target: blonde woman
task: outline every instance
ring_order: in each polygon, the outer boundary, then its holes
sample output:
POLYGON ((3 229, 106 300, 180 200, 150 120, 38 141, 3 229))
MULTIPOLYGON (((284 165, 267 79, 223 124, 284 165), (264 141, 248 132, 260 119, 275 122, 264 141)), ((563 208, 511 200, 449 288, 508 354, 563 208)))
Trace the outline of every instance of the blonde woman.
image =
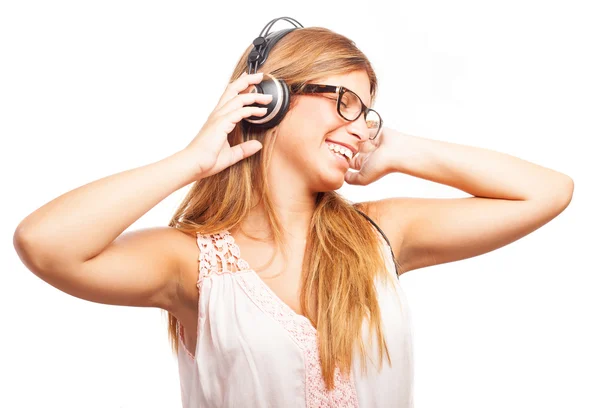
POLYGON ((230 82, 201 130, 183 150, 150 164, 102 178, 60 196, 26 217, 15 230, 14 244, 24 264, 44 281, 71 295, 98 303, 162 308, 169 314, 169 336, 178 359, 183 407, 412 407, 413 367, 410 313, 397 276, 415 269, 469 258, 498 249, 536 230, 562 212, 570 202, 574 183, 568 176, 503 153, 413 136, 385 127, 373 107, 378 81, 369 61, 350 39, 322 27, 295 29, 280 40, 256 75, 245 73, 250 47, 234 69, 230 82), (456 199, 394 198, 352 203, 335 191, 345 183, 367 185, 395 171, 461 189, 473 197, 456 199), (250 91, 269 77, 264 72, 290 85, 289 109, 274 128, 262 128, 245 121, 266 115, 273 97, 250 91), (123 232, 168 195, 191 183, 189 192, 167 226, 123 232), (80 232, 82 219, 92 234, 80 232))

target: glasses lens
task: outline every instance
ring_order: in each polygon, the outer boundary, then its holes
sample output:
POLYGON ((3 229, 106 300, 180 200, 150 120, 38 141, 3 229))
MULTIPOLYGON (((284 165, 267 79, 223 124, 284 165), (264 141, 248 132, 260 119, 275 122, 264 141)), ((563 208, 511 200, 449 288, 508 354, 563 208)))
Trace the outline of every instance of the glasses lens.
MULTIPOLYGON (((350 121, 356 120, 360 116, 362 108, 362 103, 359 97, 351 91, 347 90, 343 94, 340 101, 340 112, 344 118, 350 121)), ((366 116, 366 123, 369 130, 369 137, 371 140, 375 139, 379 132, 381 125, 381 118, 377 112, 373 110, 368 110, 366 116)))
POLYGON ((376 138, 379 132, 382 123, 381 118, 377 112, 373 110, 368 110, 366 117, 366 123, 369 130, 369 138, 372 140, 376 138))
POLYGON ((361 112, 362 104, 358 96, 351 91, 346 90, 341 97, 340 104, 340 110, 343 116, 348 120, 352 121, 358 118, 361 112))

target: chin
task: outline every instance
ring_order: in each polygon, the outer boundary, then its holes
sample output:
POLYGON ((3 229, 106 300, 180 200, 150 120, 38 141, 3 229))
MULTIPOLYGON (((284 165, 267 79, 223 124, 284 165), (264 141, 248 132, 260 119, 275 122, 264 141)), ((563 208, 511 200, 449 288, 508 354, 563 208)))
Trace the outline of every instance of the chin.
POLYGON ((343 185, 345 181, 344 176, 345 174, 338 170, 335 173, 330 171, 325 175, 322 176, 319 181, 319 184, 316 190, 317 192, 321 192, 332 191, 340 189, 343 185))

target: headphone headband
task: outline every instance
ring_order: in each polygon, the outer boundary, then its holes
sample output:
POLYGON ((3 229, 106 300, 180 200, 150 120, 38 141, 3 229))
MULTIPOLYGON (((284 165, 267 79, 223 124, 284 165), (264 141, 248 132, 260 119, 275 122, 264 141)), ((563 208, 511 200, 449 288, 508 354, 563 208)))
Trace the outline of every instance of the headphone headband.
POLYGON ((290 17, 282 17, 271 20, 262 30, 258 37, 253 40, 254 49, 249 53, 247 62, 248 70, 248 74, 252 74, 257 72, 259 67, 263 65, 267 58, 270 51, 279 40, 289 33, 299 28, 304 28, 298 21, 290 17), (284 20, 294 25, 294 28, 286 29, 270 33, 270 31, 274 24, 280 20, 284 20))
MULTIPOLYGON (((251 124, 257 127, 264 128, 271 128, 279 124, 285 115, 289 108, 290 98, 290 92, 289 87, 285 81, 276 78, 269 74, 266 74, 261 82, 255 85, 253 92, 272 95, 272 100, 267 106, 267 113, 263 116, 253 116, 243 119, 243 124, 247 125, 251 124)), ((300 23, 293 19, 288 17, 280 17, 269 22, 263 29, 258 37, 254 39, 253 44, 254 47, 247 57, 248 74, 257 73, 259 67, 263 65, 267 58, 271 50, 279 40, 289 33, 299 28, 304 28, 300 23), (282 19, 291 23, 294 27, 270 33, 271 28, 277 21, 282 19)), ((255 103, 250 106, 264 107, 264 105, 255 103)))

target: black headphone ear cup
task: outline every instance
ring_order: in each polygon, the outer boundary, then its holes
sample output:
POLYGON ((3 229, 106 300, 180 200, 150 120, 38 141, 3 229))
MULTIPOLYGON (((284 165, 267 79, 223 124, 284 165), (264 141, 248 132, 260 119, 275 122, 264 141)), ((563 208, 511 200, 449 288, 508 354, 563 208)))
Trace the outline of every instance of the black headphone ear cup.
MULTIPOLYGON (((277 80, 279 83, 282 91, 281 98, 281 103, 278 110, 273 112, 275 115, 270 119, 266 125, 269 129, 276 126, 283 120, 289 109, 290 99, 290 90, 288 84, 283 80, 277 80)), ((267 111, 267 116, 269 113, 267 111)))
POLYGON ((254 103, 247 106, 267 107, 267 111, 265 115, 261 116, 251 116, 242 120, 256 127, 267 129, 277 126, 285 116, 289 108, 290 100, 290 89, 286 82, 278 79, 269 74, 265 74, 263 81, 256 85, 252 91, 264 94, 271 94, 273 97, 269 104, 254 103))

